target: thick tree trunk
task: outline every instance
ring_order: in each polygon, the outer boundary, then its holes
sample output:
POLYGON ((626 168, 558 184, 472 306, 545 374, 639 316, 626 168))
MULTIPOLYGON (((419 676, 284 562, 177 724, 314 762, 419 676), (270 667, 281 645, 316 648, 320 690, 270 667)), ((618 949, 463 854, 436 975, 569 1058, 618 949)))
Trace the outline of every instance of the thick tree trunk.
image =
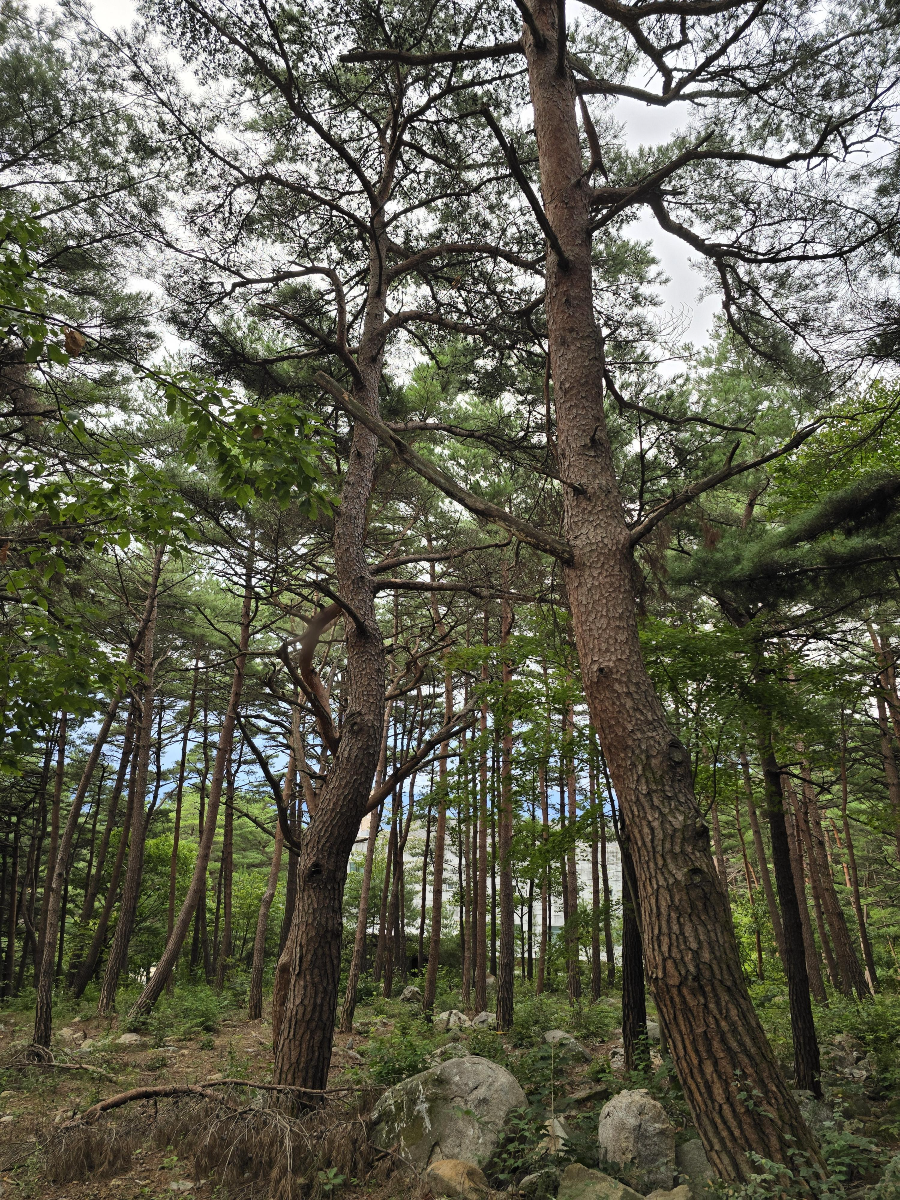
POLYGON ((98 1006, 100 1015, 113 1011, 120 975, 127 970, 128 952, 136 914, 142 876, 147 824, 145 808, 153 730, 155 687, 154 643, 156 619, 155 605, 145 632, 142 660, 142 669, 145 681, 141 695, 141 709, 135 777, 131 805, 131 829, 125 877, 116 928, 108 955, 98 1006))
MULTIPOLYGON (((383 637, 377 620, 374 589, 365 544, 378 442, 359 421, 354 426, 347 469, 334 525, 334 559, 339 594, 354 616, 345 616, 348 685, 340 739, 327 779, 305 833, 297 871, 297 893, 291 930, 277 968, 286 982, 282 1008, 273 1012, 275 1082, 317 1089, 327 1085, 337 1004, 343 927, 343 894, 350 854, 368 803, 379 755, 384 715, 386 667, 383 637)), ((359 377, 353 386, 355 399, 373 414, 378 412, 382 360, 385 301, 382 266, 387 253, 383 206, 389 196, 390 175, 384 178, 378 210, 373 216, 368 297, 357 359, 359 377)))
POLYGON ((687 753, 671 732, 642 659, 635 615, 632 551, 607 431, 603 400, 603 349, 594 320, 590 194, 579 142, 574 81, 567 70, 557 70, 557 0, 534 0, 531 9, 546 46, 537 46, 528 27, 524 32, 545 212, 568 261, 560 263, 551 249, 547 257, 546 310, 556 409, 565 534, 575 557, 564 573, 587 700, 628 826, 637 870, 645 957, 656 1001, 688 1104, 713 1166, 726 1179, 744 1179, 752 1169, 745 1152, 750 1149, 784 1163, 797 1148, 819 1158, 816 1144, 783 1077, 747 993, 725 893, 710 855, 709 832, 695 801, 687 753))
POLYGON ((269 912, 276 893, 281 864, 283 845, 283 834, 281 823, 277 821, 273 850, 272 861, 265 891, 261 900, 254 941, 248 1004, 248 1019, 257 1020, 262 1017, 263 1005, 263 980, 265 964, 265 950, 269 912))
POLYGON ((172 932, 154 973, 130 1010, 132 1016, 150 1012, 162 993, 175 966, 196 909, 205 894, 206 876, 216 830, 218 811, 225 783, 226 773, 231 756, 238 711, 244 682, 253 608, 253 573, 254 553, 252 543, 246 556, 238 651, 234 661, 234 670, 228 704, 220 731, 213 768, 202 836, 199 844, 192 878, 172 932))

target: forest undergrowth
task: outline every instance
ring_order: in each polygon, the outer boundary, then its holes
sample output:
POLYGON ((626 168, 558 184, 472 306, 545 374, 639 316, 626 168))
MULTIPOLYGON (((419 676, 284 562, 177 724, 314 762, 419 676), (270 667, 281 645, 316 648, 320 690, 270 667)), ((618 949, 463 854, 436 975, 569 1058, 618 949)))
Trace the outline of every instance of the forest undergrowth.
MULTIPOLYGON (((610 989, 598 1003, 572 1006, 564 994, 535 995, 532 984, 518 984, 514 1025, 507 1034, 486 1030, 441 1031, 409 1003, 372 995, 358 1006, 353 1035, 336 1035, 328 1097, 306 1109, 287 1110, 278 1094, 253 1085, 271 1083, 273 1063, 270 1020, 247 1021, 237 987, 222 995, 206 985, 181 985, 143 1022, 114 1015, 100 1019, 90 992, 77 1002, 60 996, 52 1065, 26 1062, 33 1001, 27 994, 4 1006, 0 1020, 0 1179, 9 1194, 27 1200, 169 1200, 173 1195, 303 1200, 388 1200, 426 1196, 428 1186, 394 1154, 377 1150, 369 1139, 368 1115, 384 1089, 462 1050, 497 1061, 514 1075, 525 1091, 529 1105, 515 1113, 485 1173, 493 1190, 517 1195, 522 1178, 577 1162, 597 1168, 597 1119, 602 1106, 623 1088, 646 1088, 663 1106, 680 1143, 697 1137, 671 1060, 651 1044, 651 1070, 626 1073, 610 1064, 621 1037, 621 995, 610 989), (80 1115, 106 1097, 143 1089, 203 1087, 209 1092, 138 1099, 87 1124, 80 1115), (541 1036, 549 1029, 565 1029, 590 1053, 590 1060, 550 1047, 541 1036), (564 1120, 568 1142, 555 1154, 548 1149, 545 1126, 549 1113, 564 1120)), ((893 1200, 900 1198, 900 995, 885 993, 861 1003, 834 996, 814 1011, 824 1066, 824 1100, 799 1093, 804 1113, 820 1141, 829 1179, 813 1184, 820 1200, 849 1196, 893 1200), (848 1046, 856 1046, 857 1078, 845 1069, 848 1046)), ((787 996, 771 983, 752 985, 754 1003, 786 1074, 793 1068, 787 996)), ((786 1181, 783 1169, 759 1160, 754 1178, 742 1186, 717 1184, 716 1195, 742 1200, 807 1194, 803 1161, 795 1162, 796 1186, 786 1181)), ((448 1009, 459 1006, 458 980, 442 972, 436 1007, 448 1009)), ((122 990, 118 1010, 126 1014, 129 996, 122 990)))

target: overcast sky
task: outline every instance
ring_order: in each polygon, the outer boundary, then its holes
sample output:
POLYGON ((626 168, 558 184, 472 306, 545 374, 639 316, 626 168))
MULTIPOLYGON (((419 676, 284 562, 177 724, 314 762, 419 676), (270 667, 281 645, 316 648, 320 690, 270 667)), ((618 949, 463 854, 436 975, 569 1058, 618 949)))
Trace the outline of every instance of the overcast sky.
MULTIPOLYGON (((664 304, 680 321, 684 329, 683 338, 700 345, 706 340, 715 314, 721 307, 720 297, 713 295, 700 302, 698 295, 702 285, 701 276, 691 264, 691 256, 686 246, 675 237, 660 231, 651 216, 643 209, 639 218, 628 227, 629 236, 653 242, 655 253, 669 281, 662 293, 664 304)), ((685 105, 662 109, 622 99, 617 106, 619 119, 623 122, 628 140, 632 146, 652 144, 667 140, 685 119, 685 105)), ((96 22, 106 31, 128 25, 135 16, 135 5, 128 0, 96 0, 92 6, 96 22)))

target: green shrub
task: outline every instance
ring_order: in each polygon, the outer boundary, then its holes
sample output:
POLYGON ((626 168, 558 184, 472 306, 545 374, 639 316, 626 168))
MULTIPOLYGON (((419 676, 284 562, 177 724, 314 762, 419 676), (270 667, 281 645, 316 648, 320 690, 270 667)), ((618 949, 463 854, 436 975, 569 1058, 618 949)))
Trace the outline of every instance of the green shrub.
POLYGON ((416 1031, 396 1031, 388 1038, 373 1037, 368 1045, 367 1063, 371 1077, 376 1083, 387 1086, 397 1083, 426 1069, 427 1065, 426 1059, 433 1045, 416 1031))

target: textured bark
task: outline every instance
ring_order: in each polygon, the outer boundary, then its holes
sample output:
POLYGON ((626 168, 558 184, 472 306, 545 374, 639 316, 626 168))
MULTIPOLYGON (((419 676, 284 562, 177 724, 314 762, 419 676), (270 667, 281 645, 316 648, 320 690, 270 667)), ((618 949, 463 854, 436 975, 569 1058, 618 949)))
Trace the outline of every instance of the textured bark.
POLYGON ((238 765, 233 768, 226 767, 227 774, 220 882, 223 915, 221 941, 217 943, 216 980, 216 990, 222 992, 232 953, 232 884, 233 880, 234 804, 235 785, 238 765))
MULTIPOLYGON (((273 1011, 275 1082, 317 1089, 327 1085, 337 1004, 343 924, 342 901, 349 859, 368 802, 379 755, 384 715, 386 666, 383 637, 376 616, 373 581, 365 553, 369 503, 374 477, 377 441, 369 430, 358 421, 353 430, 348 463, 334 525, 334 559, 339 593, 355 614, 353 621, 345 616, 347 671, 346 707, 338 746, 306 831, 297 865, 297 893, 291 929, 277 968, 286 982, 281 1008, 273 1011)), ((377 212, 373 213, 369 263, 369 287, 357 361, 359 377, 353 386, 354 399, 375 415, 378 411, 385 313, 382 265, 387 256, 383 206, 390 193, 390 173, 380 182, 377 212)))
POLYGON ((523 30, 546 215, 567 259, 563 264, 548 250, 545 300, 556 413, 564 531, 574 558, 564 573, 587 700, 629 829, 637 872, 646 962, 657 1005, 693 1119, 714 1168, 726 1179, 743 1179, 751 1170, 747 1149, 783 1163, 798 1148, 819 1160, 816 1144, 783 1077, 747 993, 727 901, 710 854, 709 832, 696 804, 686 751, 672 734, 642 659, 635 617, 632 550, 616 476, 603 405, 603 351, 593 312, 590 191, 579 146, 574 79, 557 65, 557 2, 537 0, 530 7, 546 48, 536 45, 529 28, 523 30))
POLYGON ((808 916, 807 892, 806 883, 808 878, 813 901, 813 908, 819 940, 830 984, 840 991, 838 971, 835 956, 825 927, 820 886, 813 861, 809 831, 804 812, 789 778, 782 774, 782 789, 790 807, 786 813, 797 892, 801 905, 801 918, 806 913, 804 928, 808 971, 812 982, 813 971, 812 962, 819 970, 819 957, 808 916))
POLYGON ((625 1067, 627 1071, 650 1069, 650 1051, 647 1023, 644 959, 637 894, 636 879, 625 839, 620 844, 623 865, 622 938, 622 1027, 625 1067))
POLYGON ((273 849, 272 861, 265 891, 261 900, 254 941, 248 1004, 248 1016, 251 1021, 262 1018, 263 1000, 263 980, 265 964, 265 948, 269 913, 276 893, 283 849, 283 835, 281 823, 277 821, 273 849))
MULTIPOLYGON (((812 994, 819 1003, 827 1004, 827 997, 821 971, 821 961, 815 939, 808 907, 803 856, 798 836, 795 819, 789 808, 785 807, 784 816, 794 888, 798 904, 802 934, 804 955, 809 985, 812 994)), ((788 955, 792 952, 788 940, 788 955)), ((784 789, 784 779, 782 775, 781 785, 784 789)), ((787 795, 786 789, 782 793, 783 797, 787 795)))
POLYGON ((176 964, 196 909, 205 894, 206 875, 215 836, 219 806, 224 788, 227 769, 231 756, 238 711, 243 687, 250 636, 253 593, 253 549, 251 544, 246 556, 239 640, 228 704, 222 724, 217 745, 203 830, 198 849, 191 881, 173 929, 156 969, 130 1011, 132 1016, 149 1012, 160 997, 176 964))
POLYGON ((129 798, 131 807, 130 834, 125 877, 116 928, 109 951, 98 1006, 99 1014, 106 1014, 113 1010, 120 976, 127 968, 128 952, 136 914, 142 876, 147 824, 145 809, 153 731, 155 688, 154 640, 157 611, 155 604, 145 633, 142 655, 142 669, 145 681, 141 691, 141 707, 135 775, 129 798))
MULTIPOLYGON (((545 864, 542 871, 541 888, 541 906, 542 920, 535 993, 540 996, 544 989, 549 933, 550 916, 548 878, 549 870, 545 855, 545 864)), ((538 767, 538 779, 541 808, 542 841, 545 847, 549 839, 549 801, 546 777, 547 764, 541 763, 538 767)))
MULTIPOLYGON (((512 1026, 514 1007, 515 945, 514 914, 514 897, 512 871, 512 842, 513 822, 512 799, 512 759, 513 737, 511 720, 505 719, 501 744, 500 807, 498 826, 499 858, 500 948, 499 952, 496 1014, 498 1031, 508 1031, 512 1026)), ((513 618, 510 604, 505 596, 501 602, 501 646, 506 644, 511 631, 513 618)), ((512 666, 504 655, 502 679, 505 686, 512 682, 512 666)), ((504 588, 506 583, 504 563, 504 588)))

